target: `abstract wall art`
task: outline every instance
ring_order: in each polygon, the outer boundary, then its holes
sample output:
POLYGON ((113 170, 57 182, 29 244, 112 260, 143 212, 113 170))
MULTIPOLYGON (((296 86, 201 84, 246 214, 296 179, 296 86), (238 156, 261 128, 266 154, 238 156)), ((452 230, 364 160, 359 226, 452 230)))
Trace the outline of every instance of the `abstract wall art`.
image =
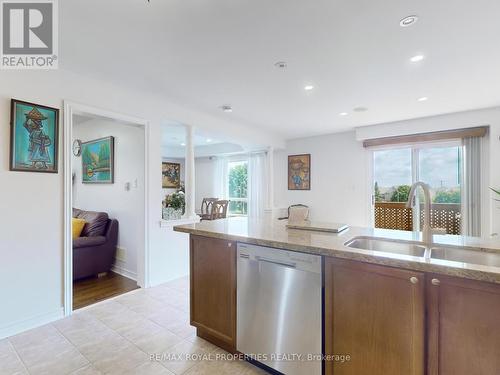
POLYGON ((311 154, 302 154, 300 155, 292 155, 288 156, 288 190, 311 190, 311 154))

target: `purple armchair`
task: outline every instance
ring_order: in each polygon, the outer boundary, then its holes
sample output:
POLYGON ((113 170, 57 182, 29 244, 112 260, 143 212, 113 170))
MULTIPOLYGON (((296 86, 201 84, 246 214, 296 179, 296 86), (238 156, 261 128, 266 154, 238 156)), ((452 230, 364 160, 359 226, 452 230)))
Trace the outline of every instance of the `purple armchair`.
POLYGON ((73 217, 84 219, 86 223, 81 236, 73 240, 73 280, 79 279, 99 274, 110 270, 115 258, 118 238, 118 221, 114 219, 109 219, 107 213, 99 212, 85 211, 73 208, 73 217))

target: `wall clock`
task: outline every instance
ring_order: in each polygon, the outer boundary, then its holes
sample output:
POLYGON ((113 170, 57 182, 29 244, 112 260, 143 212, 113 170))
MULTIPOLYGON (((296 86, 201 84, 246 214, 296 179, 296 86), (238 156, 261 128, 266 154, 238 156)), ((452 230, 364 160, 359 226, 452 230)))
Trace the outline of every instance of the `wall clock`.
POLYGON ((72 145, 73 155, 77 157, 78 157, 81 155, 82 147, 81 149, 82 141, 77 139, 73 141, 73 147, 72 145))

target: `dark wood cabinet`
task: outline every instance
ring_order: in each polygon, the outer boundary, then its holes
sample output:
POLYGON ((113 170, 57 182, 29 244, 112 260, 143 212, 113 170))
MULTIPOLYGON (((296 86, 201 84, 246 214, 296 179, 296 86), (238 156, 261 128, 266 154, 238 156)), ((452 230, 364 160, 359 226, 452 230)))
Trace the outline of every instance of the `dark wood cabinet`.
MULTIPOLYGON (((325 374, 333 375, 500 375, 500 285, 455 277, 435 275, 426 273, 354 261, 324 257, 325 303, 324 307, 325 325, 325 374)), ((236 243, 219 239, 190 235, 191 324, 196 327, 199 336, 230 352, 236 353, 236 243)))
POLYGON ((434 275, 428 275, 427 281, 428 337, 428 375, 495 375, 500 374, 500 285, 457 278, 434 275))
POLYGON ((345 355, 350 357, 350 361, 326 360, 326 374, 345 375, 423 375, 425 366, 425 273, 332 258, 325 258, 325 355, 345 355))
POLYGON ((190 242, 190 315, 191 325, 196 326, 198 335, 229 351, 234 352, 236 347, 236 243, 219 239, 191 235, 190 242))

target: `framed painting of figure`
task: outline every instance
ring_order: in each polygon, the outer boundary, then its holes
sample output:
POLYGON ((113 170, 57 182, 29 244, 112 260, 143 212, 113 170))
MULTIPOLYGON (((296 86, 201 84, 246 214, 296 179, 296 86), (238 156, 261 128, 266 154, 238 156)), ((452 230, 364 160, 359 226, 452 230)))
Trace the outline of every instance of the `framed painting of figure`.
POLYGON ((180 188, 180 183, 181 167, 179 163, 162 162, 162 188, 172 188, 176 189, 180 188))
POLYGON ((292 155, 288 156, 288 190, 311 190, 311 154, 303 154, 301 155, 292 155))
POLYGON ((10 146, 10 162, 9 169, 12 171, 58 173, 58 144, 59 122, 59 109, 13 99, 11 101, 11 123, 10 146))
POLYGON ((82 183, 99 184, 110 184, 114 183, 114 137, 111 136, 97 139, 82 143, 81 147, 82 167, 82 183))

